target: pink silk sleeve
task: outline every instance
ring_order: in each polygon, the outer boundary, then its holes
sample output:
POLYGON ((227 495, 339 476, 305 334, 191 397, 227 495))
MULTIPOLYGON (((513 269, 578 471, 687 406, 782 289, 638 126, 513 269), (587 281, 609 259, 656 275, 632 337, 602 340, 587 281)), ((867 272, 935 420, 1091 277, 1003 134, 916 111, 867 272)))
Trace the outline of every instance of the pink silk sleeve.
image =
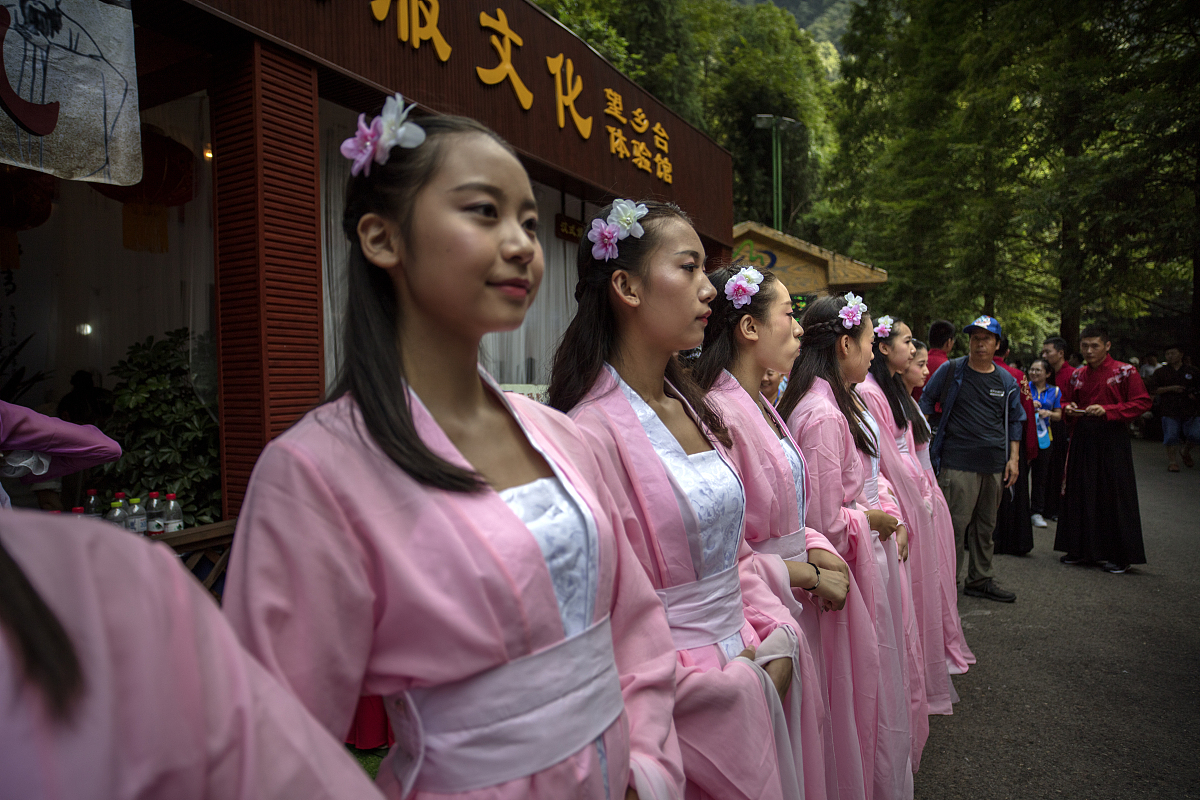
POLYGON ((610 481, 617 481, 615 470, 598 458, 599 478, 594 486, 601 507, 609 509, 615 544, 616 559, 611 613, 615 656, 630 727, 630 784, 642 800, 678 800, 684 796, 684 778, 681 755, 673 717, 677 657, 662 604, 628 538, 624 520, 633 514, 627 500, 618 501, 609 490, 610 481))
POLYGON ((862 510, 844 507, 843 462, 848 457, 858 458, 857 453, 845 454, 840 430, 834 419, 820 418, 794 432, 803 451, 814 485, 806 507, 805 524, 821 532, 844 559, 851 549, 849 527, 852 520, 859 517, 862 528, 869 528, 862 510))
POLYGON ((304 452, 283 442, 268 445, 255 468, 238 522, 224 596, 224 613, 248 650, 301 701, 333 735, 343 739, 352 722, 372 646, 375 598, 367 554, 362 551, 340 504, 304 452))
POLYGON ((0 451, 27 450, 48 454, 51 458, 48 472, 42 475, 28 475, 21 479, 24 484, 34 483, 69 474, 121 458, 122 451, 119 445, 93 425, 78 425, 41 414, 19 405, 0 402, 0 451))

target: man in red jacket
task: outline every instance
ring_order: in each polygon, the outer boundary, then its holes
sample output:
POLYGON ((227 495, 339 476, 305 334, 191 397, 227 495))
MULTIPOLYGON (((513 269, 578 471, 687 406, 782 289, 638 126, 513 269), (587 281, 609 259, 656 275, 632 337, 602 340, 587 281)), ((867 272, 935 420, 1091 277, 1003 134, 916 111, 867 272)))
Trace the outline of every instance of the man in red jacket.
POLYGON ((1064 414, 1073 426, 1069 448, 1065 486, 1054 550, 1066 552, 1060 560, 1066 564, 1100 563, 1106 571, 1116 574, 1125 573, 1131 564, 1146 564, 1136 483, 1127 423, 1151 408, 1151 399, 1136 368, 1110 357, 1111 342, 1106 331, 1098 326, 1087 326, 1081 333, 1080 349, 1086 361, 1062 388, 1064 414))

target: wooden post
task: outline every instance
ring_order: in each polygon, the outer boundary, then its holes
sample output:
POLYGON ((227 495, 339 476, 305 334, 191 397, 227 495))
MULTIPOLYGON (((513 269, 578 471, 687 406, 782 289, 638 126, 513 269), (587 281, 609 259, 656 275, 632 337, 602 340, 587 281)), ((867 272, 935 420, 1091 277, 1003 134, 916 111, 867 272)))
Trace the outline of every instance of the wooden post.
POLYGON ((214 190, 215 270, 223 517, 237 515, 255 462, 265 444, 322 399, 324 388, 322 268, 320 237, 318 94, 316 68, 293 54, 256 40, 218 70, 211 94, 214 190))

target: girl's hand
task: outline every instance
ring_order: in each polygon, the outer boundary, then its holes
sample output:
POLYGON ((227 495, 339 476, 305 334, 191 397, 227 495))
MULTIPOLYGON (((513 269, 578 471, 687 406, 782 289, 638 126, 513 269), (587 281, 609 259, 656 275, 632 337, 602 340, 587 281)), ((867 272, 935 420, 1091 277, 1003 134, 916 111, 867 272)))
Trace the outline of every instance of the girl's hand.
POLYGON ((739 653, 738 657, 747 659, 753 661, 756 656, 756 648, 752 647, 747 647, 740 653, 739 653))
POLYGON ((895 533, 898 525, 898 520, 894 517, 879 509, 868 509, 866 513, 870 528, 878 533, 881 541, 885 541, 895 533))
POLYGON ((781 700, 786 696, 792 677, 792 658, 778 658, 766 664, 764 668, 778 692, 781 700))
POLYGON ((820 607, 824 611, 839 611, 845 607, 849 584, 849 577, 836 570, 822 570, 820 583, 812 593, 821 599, 820 607))
POLYGON ((900 525, 896 532, 897 548, 899 556, 901 562, 906 562, 909 555, 908 534, 905 525, 900 525))

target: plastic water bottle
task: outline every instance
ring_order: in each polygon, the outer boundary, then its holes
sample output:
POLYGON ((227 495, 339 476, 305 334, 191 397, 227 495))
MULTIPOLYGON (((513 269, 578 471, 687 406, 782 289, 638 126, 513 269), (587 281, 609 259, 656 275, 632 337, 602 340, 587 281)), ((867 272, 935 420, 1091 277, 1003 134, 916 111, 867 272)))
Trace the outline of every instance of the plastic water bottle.
POLYGON ((160 496, 158 492, 150 492, 145 507, 147 523, 147 535, 151 537, 156 537, 160 535, 164 532, 164 525, 163 518, 165 506, 163 502, 159 499, 160 496))
POLYGON ((184 529, 183 517, 181 505, 176 500, 176 496, 173 492, 166 495, 166 501, 163 513, 163 533, 172 533, 184 529))
POLYGON ((91 517, 103 517, 105 509, 96 489, 88 489, 86 500, 84 506, 84 515, 91 517))
POLYGON ((120 502, 122 507, 128 515, 129 505, 126 499, 126 494, 123 492, 116 492, 114 495, 114 500, 120 502))
POLYGON ((123 529, 128 529, 128 512, 123 508, 123 500, 114 500, 110 505, 110 509, 104 518, 108 521, 123 529))
POLYGON ((130 530, 141 535, 146 535, 147 531, 147 517, 145 508, 141 504, 141 498, 131 498, 128 513, 129 515, 127 524, 130 530))
POLYGON ((81 506, 72 508, 72 517, 76 519, 85 519, 89 517, 85 512, 85 507, 81 506))

